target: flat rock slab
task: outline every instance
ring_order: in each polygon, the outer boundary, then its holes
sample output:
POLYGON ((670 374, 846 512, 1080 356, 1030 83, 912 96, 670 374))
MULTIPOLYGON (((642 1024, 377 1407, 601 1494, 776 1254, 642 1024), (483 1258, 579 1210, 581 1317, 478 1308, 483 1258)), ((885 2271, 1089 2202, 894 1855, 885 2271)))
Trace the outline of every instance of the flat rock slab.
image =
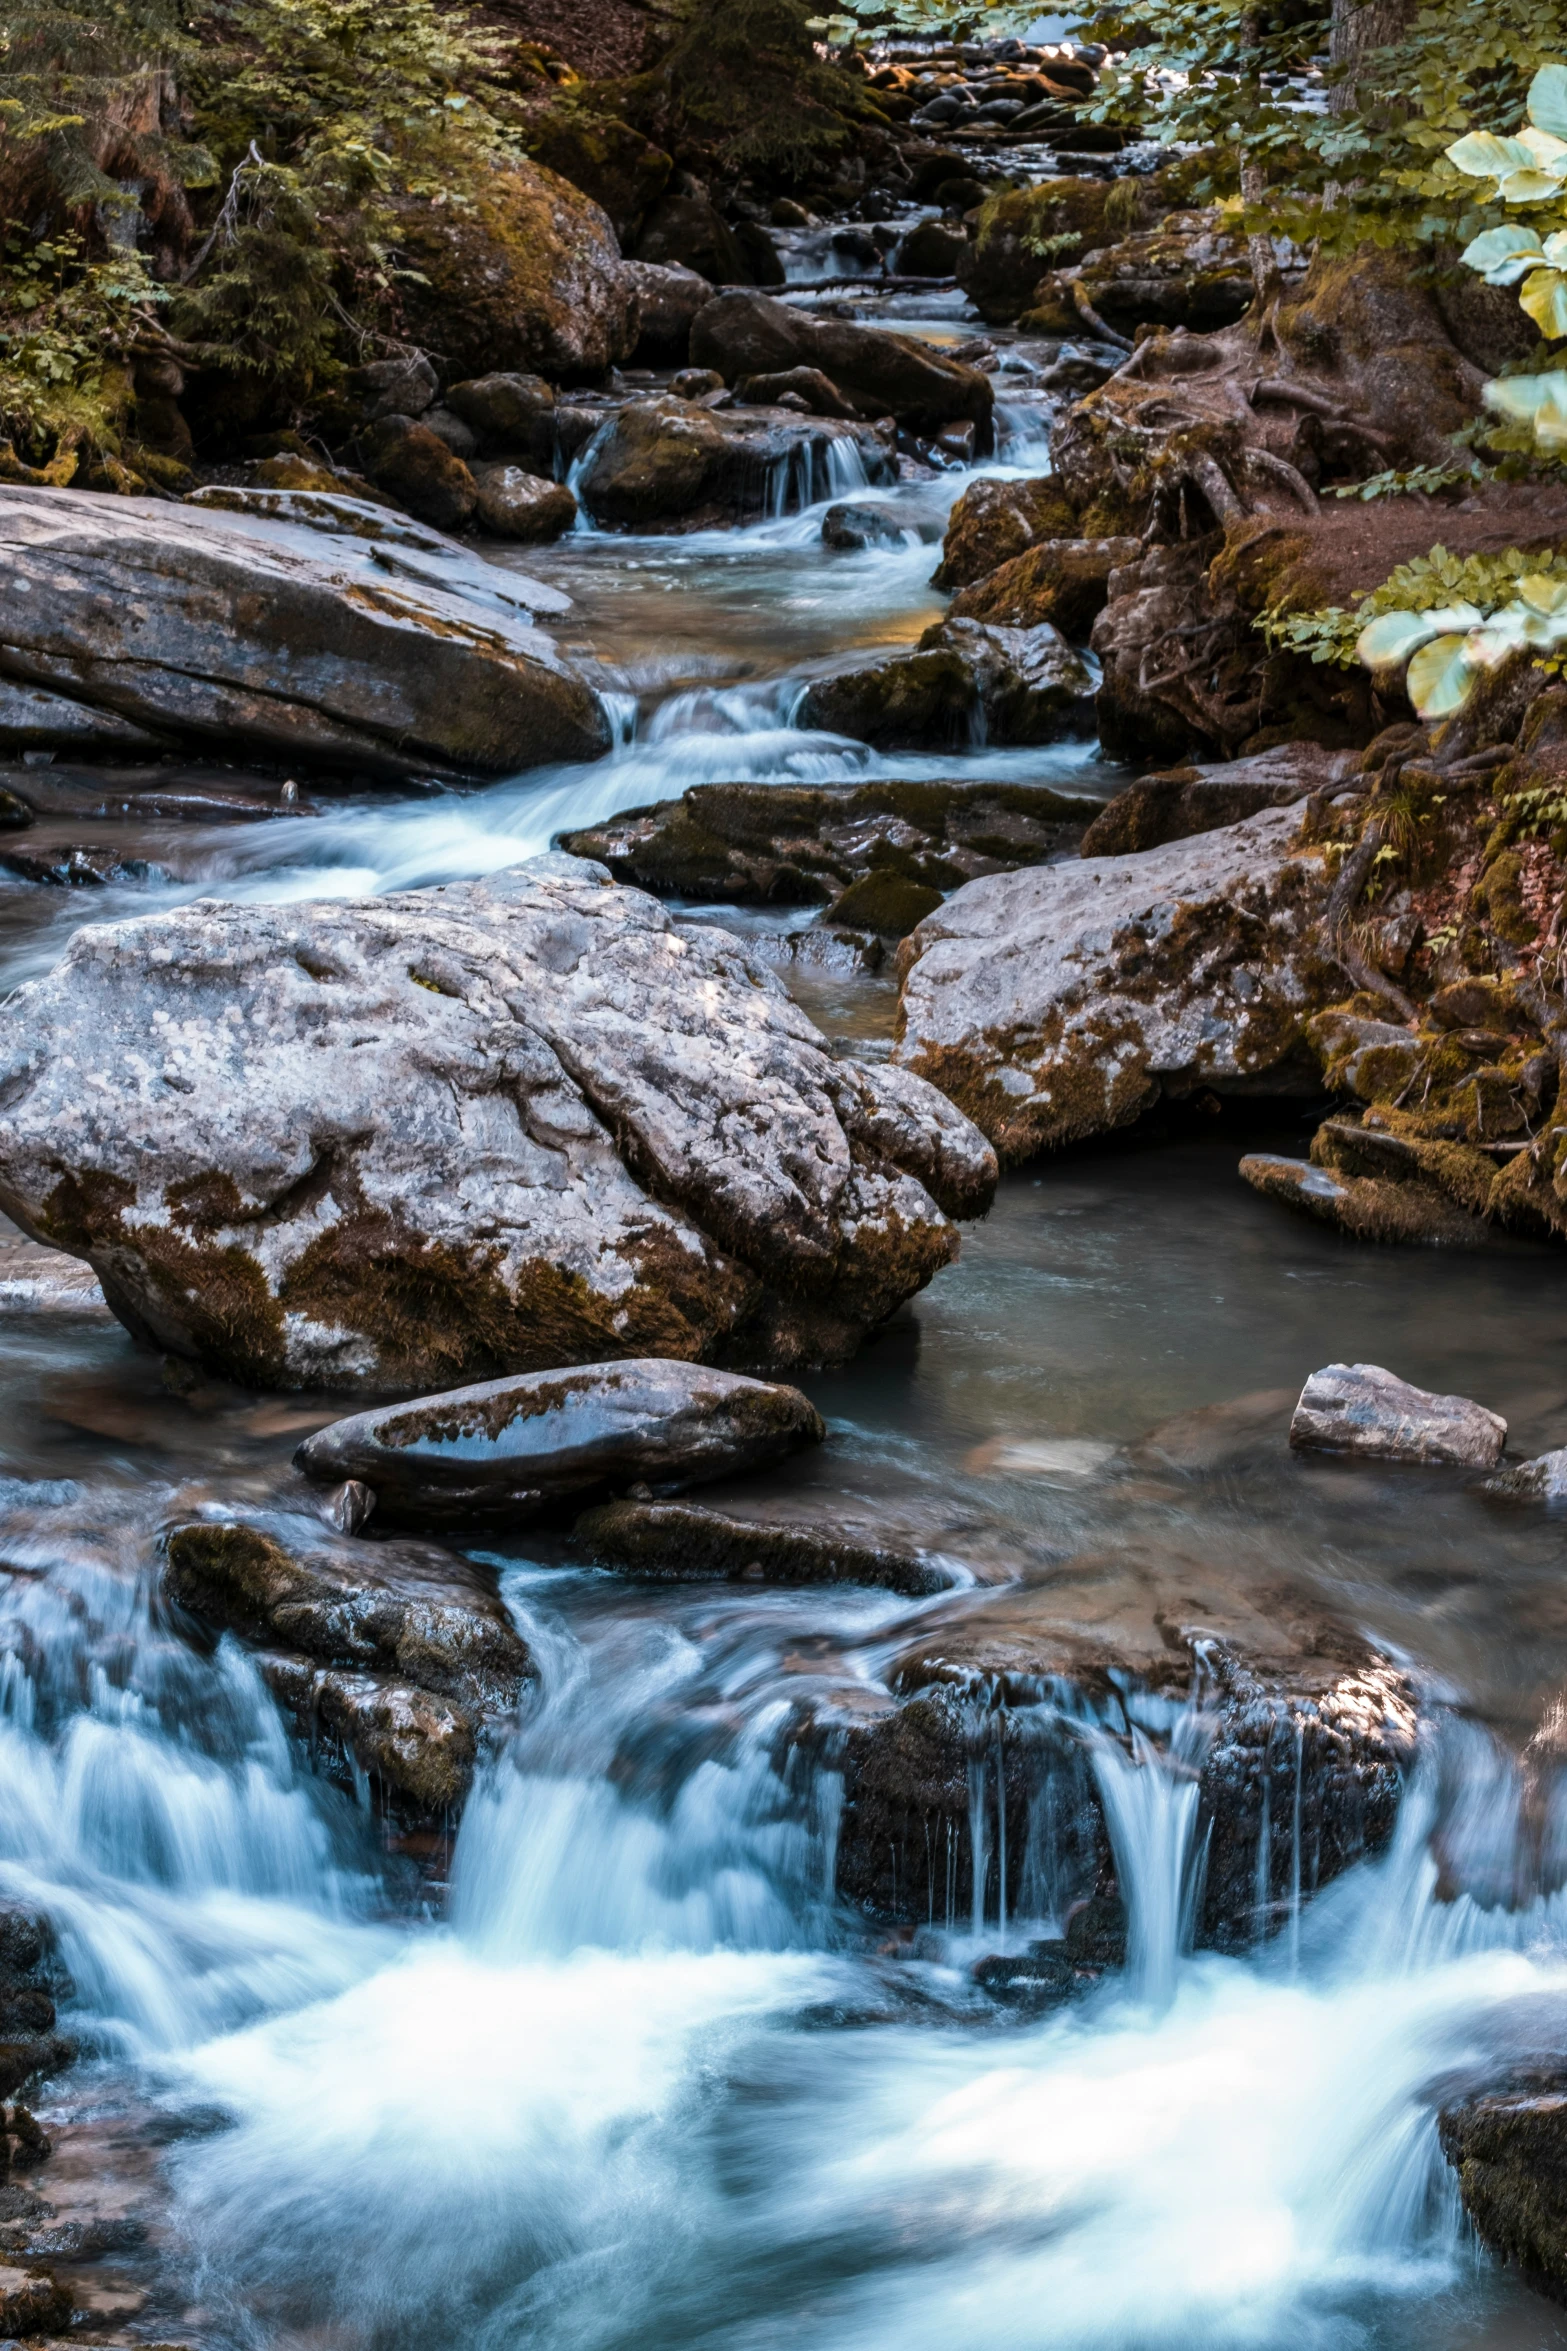
POLYGON ((120 1319, 153 1346, 201 1359, 248 1385, 430 1390, 513 1373, 643 1355, 725 1360, 754 1370, 840 1359, 957 1251, 951 1217, 987 1207, 996 1167, 985 1140, 934 1088, 898 1069, 839 1061, 763 962, 720 929, 680 929, 650 897, 613 886, 601 867, 550 856, 476 882, 350 904, 247 906, 201 902, 173 913, 78 932, 54 972, 14 994, 0 1019, 0 1204, 33 1238, 90 1261, 120 1319))
POLYGON ((668 1491, 753 1469, 826 1435, 819 1413, 798 1390, 676 1360, 639 1358, 478 1384, 333 1423, 305 1440, 294 1459, 318 1483, 359 1480, 375 1494, 377 1522, 455 1525, 495 1518, 515 1522, 565 1498, 645 1484, 668 1491))
POLYGON ((1168 1092, 1248 1087, 1266 1076, 1271 1091, 1318 1088, 1317 1062, 1304 1041, 1305 1022, 1344 982, 1318 945, 1330 882, 1320 850, 1298 842, 1299 811, 1288 806, 1143 853, 1054 864, 973 881, 922 922, 905 945, 899 1063, 937 1083, 987 1133, 1004 1162, 1127 1124, 1168 1092))
POLYGON ((1262 1153, 1243 1156, 1237 1172, 1257 1192, 1358 1240, 1449 1247, 1476 1247, 1488 1238, 1482 1221, 1467 1214, 1433 1185, 1361 1175, 1349 1175, 1288 1156, 1262 1153))
POLYGON ((1372 1364, 1334 1364, 1312 1374, 1304 1386, 1290 1426, 1290 1445, 1297 1450, 1321 1451, 1365 1458, 1472 1467, 1494 1468, 1505 1446, 1508 1424, 1499 1416, 1467 1398, 1425 1391, 1372 1364))
POLYGON ((533 623, 532 610, 562 604, 558 592, 519 583, 433 534, 379 541, 263 516, 80 492, 0 487, 0 595, 7 613, 0 678, 126 722, 151 738, 389 776, 506 774, 542 761, 594 758, 610 746, 603 704, 533 623))
POLYGON ((679 799, 624 812, 594 827, 561 836, 562 849, 606 863, 618 881, 700 902, 824 904, 875 871, 944 892, 984 874, 1042 862, 1072 848, 1100 804, 1030 784, 888 781, 840 785, 787 785, 720 782, 694 785, 679 799))
POLYGON ((838 1583, 879 1587, 918 1596, 949 1589, 958 1578, 952 1567, 907 1545, 877 1539, 873 1528, 829 1527, 773 1511, 744 1514, 703 1503, 617 1501, 584 1513, 573 1530, 575 1542, 599 1564, 654 1581, 720 1581, 783 1585, 838 1583))

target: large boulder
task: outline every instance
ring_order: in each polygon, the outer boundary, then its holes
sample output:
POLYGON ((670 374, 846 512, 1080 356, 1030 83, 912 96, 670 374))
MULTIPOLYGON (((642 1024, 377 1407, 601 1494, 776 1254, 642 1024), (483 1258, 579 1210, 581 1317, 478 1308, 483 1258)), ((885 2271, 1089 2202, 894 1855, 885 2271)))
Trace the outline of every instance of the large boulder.
POLYGON ((1265 808, 1289 805, 1313 793, 1354 789, 1358 764, 1353 753, 1334 753, 1310 742, 1288 744, 1228 763, 1188 765, 1143 777, 1114 796, 1088 826, 1080 848, 1085 858, 1137 853, 1237 823, 1265 808))
POLYGON ((553 377, 591 377, 628 356, 637 338, 636 298, 611 223, 599 206, 554 172, 522 161, 490 177, 471 206, 460 210, 410 198, 400 208, 397 235, 405 271, 398 285, 411 336, 440 360, 447 377, 474 378, 490 371, 537 371, 553 377))
POLYGON ((633 242, 649 209, 661 199, 673 168, 670 156, 632 126, 617 118, 556 106, 542 113, 530 131, 532 159, 579 190, 604 212, 623 247, 633 242))
POLYGON ((895 479, 895 464, 883 442, 867 427, 770 408, 712 411, 670 394, 630 403, 618 411, 597 436, 577 477, 577 493, 596 521, 606 526, 633 529, 694 529, 749 521, 811 503, 856 470, 872 483, 895 479))
POLYGON ((388 776, 505 774, 538 762, 590 758, 608 749, 609 729, 600 700, 531 622, 531 611, 567 609, 567 599, 446 545, 405 544, 394 531, 374 540, 259 517, 72 491, 0 488, 0 596, 7 615, 0 647, 0 678, 60 693, 168 738, 220 746, 225 755, 332 765, 388 776))
POLYGON ((797 367, 816 368, 869 417, 893 416, 912 431, 929 432, 955 422, 972 421, 983 436, 990 432, 993 395, 989 378, 977 369, 948 358, 926 342, 849 322, 815 317, 766 295, 731 291, 715 297, 697 316, 691 328, 690 359, 694 366, 715 368, 731 386, 744 377, 780 374, 797 367))
POLYGON ((476 492, 475 519, 482 530, 494 536, 530 543, 552 542, 575 525, 578 510, 573 492, 563 484, 552 483, 519 466, 503 463, 480 464, 473 469, 476 492))
POLYGON ((254 1385, 433 1388, 515 1372, 652 1354, 771 1368, 841 1357, 956 1251, 950 1216, 983 1210, 995 1179, 992 1153, 942 1095, 903 1072, 837 1060, 768 970, 721 930, 680 931, 654 902, 577 859, 544 857, 481 881, 353 904, 246 906, 211 903, 77 934, 59 966, 10 998, 1 1032, 0 1203, 34 1238, 91 1261, 118 1315, 142 1338, 254 1385))
POLYGON ((482 1383, 335 1422, 305 1440, 295 1458, 308 1477, 329 1486, 355 1481, 373 1493, 376 1523, 463 1526, 489 1521, 511 1526, 559 1501, 649 1486, 666 1493, 764 1465, 826 1434, 819 1415, 798 1389, 678 1361, 643 1358, 482 1383))
POLYGON ((1299 810, 1287 806, 1144 854, 1073 861, 974 881, 919 926, 906 946, 898 1062, 938 1083, 987 1133, 1004 1162, 1127 1124, 1165 1095, 1197 1089, 1315 1093, 1321 1078, 1304 1034, 1308 1016, 1343 990, 1343 976, 1326 958, 1320 930, 1332 879, 1323 852, 1298 841, 1299 810))
POLYGON ((1028 629, 993 628, 971 620, 956 619, 932 625, 913 652, 893 655, 812 683, 796 715, 798 725, 848 736, 884 748, 939 748, 979 739, 998 744, 1034 744, 1093 729, 1092 682, 1084 665, 1050 624, 1028 629))
POLYGON ((633 260, 624 265, 637 297, 639 325, 638 339, 633 356, 642 364, 683 368, 688 362, 692 322, 713 296, 712 284, 696 271, 679 264, 665 264, 633 260))
POLYGON ((485 1570, 430 1545, 357 1542, 290 1513, 273 1513, 248 1523, 228 1517, 196 1519, 174 1527, 167 1537, 162 1586, 166 1599, 212 1626, 236 1633, 262 1650, 262 1671, 281 1702, 311 1736, 322 1731, 402 1809, 426 1817, 452 1813, 466 1794, 486 1724, 511 1712, 534 1666, 485 1570))
POLYGON ((459 531, 471 519, 478 499, 475 481, 466 463, 441 436, 424 424, 406 418, 388 417, 373 427, 367 439, 366 464, 372 480, 420 520, 441 532, 459 531))
POLYGON ((1106 209, 1115 186, 1127 185, 1135 215, 1144 201, 1134 183, 1116 183, 1096 178, 1060 177, 1029 186, 1000 189, 986 200, 966 249, 955 261, 958 282, 988 324, 1011 324, 1029 304, 1046 258, 1077 261, 1087 249, 1105 244, 1106 209))
POLYGON ((1290 1444, 1294 1449, 1365 1458, 1494 1469, 1505 1447, 1508 1426, 1502 1418, 1468 1398, 1425 1391, 1376 1365, 1335 1363, 1313 1373, 1306 1382, 1291 1421, 1290 1444))
POLYGON ((1036 784, 885 781, 842 785, 718 783, 692 785, 681 799, 621 813, 593 827, 560 836, 563 849, 605 863, 620 882, 688 899, 722 903, 825 904, 873 874, 890 875, 941 893, 985 873, 1042 862, 1071 844, 1097 805, 1036 784))

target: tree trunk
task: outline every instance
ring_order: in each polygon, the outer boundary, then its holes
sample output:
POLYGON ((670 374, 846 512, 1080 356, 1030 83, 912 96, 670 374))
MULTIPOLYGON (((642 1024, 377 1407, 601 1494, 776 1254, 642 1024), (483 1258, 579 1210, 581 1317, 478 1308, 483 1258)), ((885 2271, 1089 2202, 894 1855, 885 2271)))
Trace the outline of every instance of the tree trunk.
POLYGON ((1332 0, 1329 52, 1331 66, 1345 69, 1343 79, 1336 82, 1330 93, 1330 108, 1336 115, 1354 112, 1360 109, 1360 93, 1355 70, 1362 59, 1402 38, 1415 12, 1415 0, 1332 0))

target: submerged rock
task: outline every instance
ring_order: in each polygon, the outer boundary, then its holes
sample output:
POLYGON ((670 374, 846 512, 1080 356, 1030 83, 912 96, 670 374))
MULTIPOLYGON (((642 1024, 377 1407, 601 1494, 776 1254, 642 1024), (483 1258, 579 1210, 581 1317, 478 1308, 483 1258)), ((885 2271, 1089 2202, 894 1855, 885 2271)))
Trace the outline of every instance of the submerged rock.
POLYGON ((467 1560, 424 1545, 358 1542, 280 1513, 254 1523, 205 1518, 177 1526, 168 1533, 162 1583, 166 1598, 211 1626, 236 1632, 263 1651, 262 1672, 303 1728, 324 1728, 396 1801, 422 1815, 450 1811, 465 1795, 485 1724, 513 1710, 533 1663, 488 1578, 467 1560))
POLYGON ((1040 1585, 946 1604, 889 1669, 892 1699, 820 1711, 797 1732, 843 1772, 844 1804, 838 1847, 838 1890, 877 1918, 918 1923, 968 1918, 977 1873, 983 1904, 996 1915, 1003 1834, 1009 1885, 1018 1887, 1032 1819, 1051 1818, 1059 1894, 1067 1906, 1130 1891, 1117 1881, 1116 1823, 1106 1810, 1124 1775, 1161 1766, 1132 1760, 1132 1724, 1158 1748, 1180 1739, 1174 1770, 1199 1788, 1191 1851, 1205 1853, 1195 1934, 1199 1945, 1241 1948, 1278 1929, 1296 1903, 1390 1836, 1415 1735, 1412 1690, 1392 1664, 1262 1560, 1240 1572, 1163 1547, 1145 1553, 1133 1545, 1062 1561, 1040 1585))
POLYGON ((1042 862, 1072 847, 1100 804, 1036 784, 886 781, 841 785, 695 784, 682 798, 619 814, 600 825, 561 836, 563 849, 604 862, 618 879, 657 892, 716 903, 823 903, 865 880, 883 877, 941 893, 983 874, 1042 862))
POLYGON ((1476 1247, 1486 1238, 1484 1226, 1431 1185, 1386 1180, 1375 1176, 1341 1174, 1312 1162, 1271 1154, 1250 1154, 1240 1160, 1238 1173, 1258 1192, 1353 1237, 1364 1241, 1455 1247, 1476 1247))
POLYGON ((1567 1499, 1567 1448, 1558 1448, 1495 1474, 1485 1482, 1485 1492, 1514 1499, 1556 1501, 1567 1499))
POLYGON ((1312 1374, 1304 1386, 1290 1426, 1290 1445, 1299 1450, 1325 1451, 1365 1458, 1491 1468, 1500 1459, 1508 1429, 1504 1419, 1467 1398, 1424 1391, 1378 1366, 1334 1364, 1312 1374))
POLYGON ((82 492, 0 488, 0 587, 7 613, 0 674, 30 686, 59 690, 171 739, 219 744, 225 753, 333 764, 393 777, 506 773, 545 760, 594 758, 608 747, 609 727, 599 700, 528 617, 565 601, 447 547, 438 555, 243 515, 82 492))
POLYGON ((577 492, 595 520, 610 527, 695 529, 756 520, 791 503, 803 507, 836 486, 831 463, 838 451, 871 483, 893 481, 896 467, 885 445, 867 427, 770 408, 708 410, 676 396, 666 395, 628 403, 600 428, 577 477, 577 492))
POLYGON ((210 903, 77 934, 56 970, 12 996, 0 1027, 0 1204, 36 1239, 90 1260, 121 1320, 154 1346, 202 1359, 247 1384, 427 1388, 580 1362, 654 1354, 770 1368, 840 1358, 957 1250, 951 1217, 987 1206, 996 1164, 982 1137, 937 1091, 900 1070, 839 1061, 765 966, 722 930, 679 930, 654 902, 577 859, 546 857, 481 881, 355 903, 250 906, 210 903))
POLYGON ((919 926, 906 946, 898 1062, 936 1082, 985 1130, 1005 1162, 1129 1123, 1161 1097, 1198 1088, 1316 1092, 1318 1067, 1303 1038, 1306 1019, 1343 979, 1322 957, 1319 928, 1331 881, 1321 851, 1297 841, 1298 813, 1288 807, 1140 855, 1078 860, 972 881, 919 926))
POLYGON ((891 416, 915 432, 930 432, 967 420, 988 436, 993 406, 993 388, 985 373, 943 355, 927 341, 849 322, 817 317, 765 295, 733 291, 716 296, 692 322, 690 363, 717 369, 731 386, 746 376, 767 376, 802 367, 818 370, 867 417, 891 416))
POLYGON ((317 1483, 360 1482, 375 1494, 377 1522, 456 1525, 497 1517, 511 1524, 559 1500, 643 1483, 666 1492, 761 1466, 826 1435, 820 1416, 798 1390, 668 1359, 642 1358, 484 1383, 338 1421, 307 1438, 294 1458, 317 1483))
POLYGON ((618 1500, 585 1513, 575 1525, 574 1540, 599 1563, 656 1581, 732 1581, 796 1585, 843 1583, 885 1588, 912 1595, 925 1595, 950 1588, 954 1573, 910 1546, 876 1540, 867 1529, 830 1528, 771 1511, 743 1514, 705 1504, 618 1500))
POLYGON ((1050 624, 1023 629, 996 627, 959 617, 929 627, 913 653, 897 654, 814 682, 798 710, 798 725, 846 735, 883 748, 943 747, 976 738, 998 744, 1038 744, 1075 732, 1092 732, 1092 679, 1082 662, 1050 624))

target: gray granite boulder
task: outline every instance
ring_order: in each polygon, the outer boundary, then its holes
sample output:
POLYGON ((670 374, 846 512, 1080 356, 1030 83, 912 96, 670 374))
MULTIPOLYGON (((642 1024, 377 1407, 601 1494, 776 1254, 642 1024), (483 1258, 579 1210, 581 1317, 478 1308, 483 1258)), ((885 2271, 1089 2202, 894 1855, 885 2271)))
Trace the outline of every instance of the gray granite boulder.
POLYGON ((1292 1448, 1419 1463, 1493 1468, 1506 1443, 1507 1422, 1468 1398, 1425 1392, 1379 1366, 1332 1364, 1312 1374, 1304 1386, 1289 1429, 1292 1448))
POLYGON ((455 1525, 498 1519, 513 1524, 564 1498, 625 1491, 633 1483, 667 1492, 764 1465, 826 1434, 819 1414, 798 1390, 672 1359, 639 1358, 482 1383, 340 1420, 307 1438, 294 1457, 307 1476, 327 1486, 355 1480, 374 1494, 376 1522, 455 1525))
POLYGON ((120 1319, 152 1345, 206 1361, 247 1384, 429 1390, 510 1373, 652 1354, 766 1369, 840 1358, 957 1251, 951 1218, 988 1206, 996 1163, 982 1137, 936 1090, 902 1070, 837 1060, 767 967, 724 931, 681 928, 652 900, 583 860, 544 856, 485 880, 373 900, 268 906, 200 902, 171 913, 78 932, 53 972, 13 994, 0 1018, 0 1205, 35 1239, 90 1261, 120 1319))
POLYGON ((939 1084, 991 1138, 1004 1162, 1127 1124, 1169 1092, 1249 1090, 1264 1078, 1270 1092, 1314 1092, 1321 1081, 1303 1032, 1308 1017, 1343 991, 1343 974, 1322 954, 1321 923, 1332 881, 1320 849, 1298 843, 1299 810, 1287 807, 1143 853, 1073 861, 975 879, 921 923, 905 946, 899 1063, 939 1084))
POLYGON ((309 527, 269 516, 70 491, 0 487, 0 681, 46 691, 178 743, 219 745, 225 754, 341 766, 385 776, 504 774, 542 761, 593 758, 608 748, 610 730, 601 702, 534 623, 535 611, 564 608, 559 594, 516 579, 429 534, 370 540, 312 514, 309 527))

